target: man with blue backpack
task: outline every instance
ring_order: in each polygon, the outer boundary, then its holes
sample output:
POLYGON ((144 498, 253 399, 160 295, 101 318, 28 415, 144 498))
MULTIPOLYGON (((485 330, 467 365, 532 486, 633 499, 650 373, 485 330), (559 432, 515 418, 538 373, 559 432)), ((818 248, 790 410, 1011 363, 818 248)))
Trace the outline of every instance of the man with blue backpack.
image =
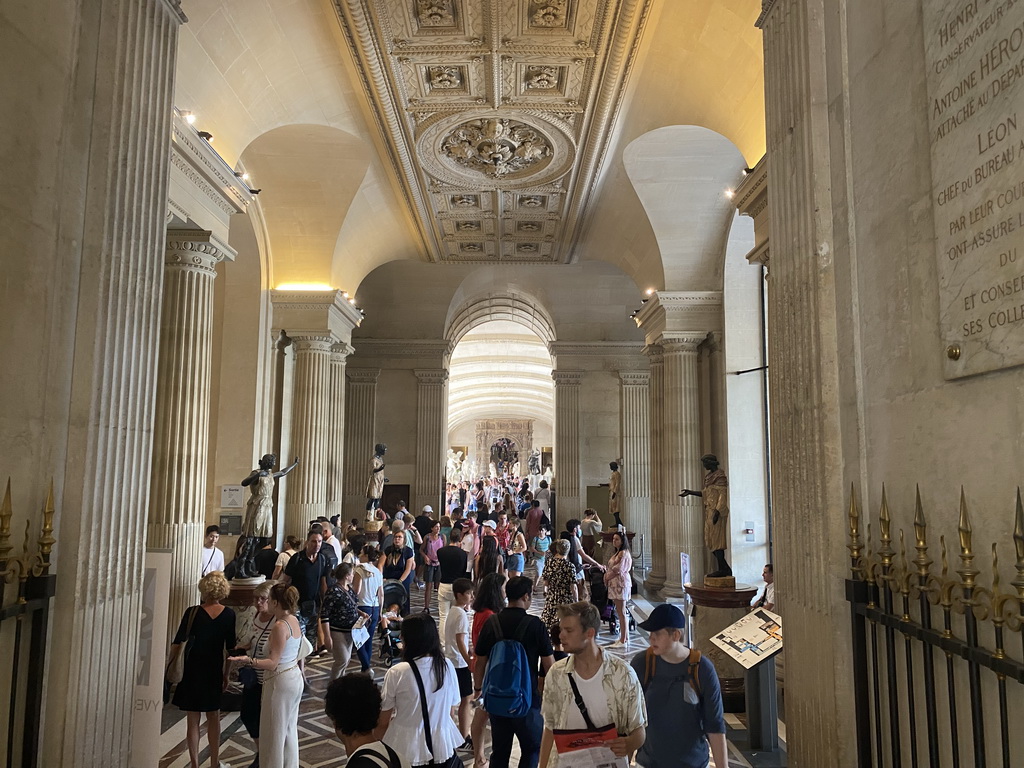
POLYGON ((519 768, 534 768, 538 765, 543 729, 538 681, 539 668, 546 673, 553 663, 553 652, 548 631, 540 619, 527 613, 532 601, 533 582, 529 577, 520 576, 509 579, 505 586, 507 607, 487 620, 480 632, 476 645, 475 689, 482 697, 484 707, 488 713, 492 734, 492 752, 488 768, 508 768, 514 738, 518 740, 521 753, 519 768))

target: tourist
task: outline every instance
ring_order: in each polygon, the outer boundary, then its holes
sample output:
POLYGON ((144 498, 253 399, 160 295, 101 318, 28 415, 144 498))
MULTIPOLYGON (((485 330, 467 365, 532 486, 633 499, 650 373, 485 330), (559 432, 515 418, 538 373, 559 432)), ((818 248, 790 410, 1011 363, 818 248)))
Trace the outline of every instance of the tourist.
POLYGON ((225 652, 235 647, 235 612, 220 602, 230 594, 230 585, 221 571, 213 571, 204 576, 198 583, 201 603, 188 609, 182 617, 172 643, 172 654, 185 654, 183 675, 175 690, 172 703, 186 713, 186 739, 191 768, 199 768, 200 714, 205 713, 211 765, 219 766, 221 696, 226 679, 225 652))
POLYGON ((399 500, 396 505, 396 511, 393 520, 403 522, 404 526, 404 520, 407 514, 409 514, 405 500, 399 500))
POLYGON ((359 556, 367 541, 365 535, 358 533, 353 533, 348 536, 347 542, 342 555, 341 562, 350 563, 354 565, 358 564, 359 560, 359 556))
POLYGON ((299 604, 299 592, 295 587, 277 584, 270 589, 270 609, 275 619, 270 635, 269 648, 265 658, 254 658, 250 656, 230 657, 230 661, 239 662, 265 672, 260 724, 259 768, 299 768, 298 727, 299 706, 304 688, 304 681, 298 662, 303 631, 295 614, 299 604))
POLYGON ((392 543, 378 559, 377 566, 382 573, 384 579, 391 579, 401 581, 406 589, 404 611, 408 612, 410 608, 409 602, 415 564, 415 557, 412 548, 406 545, 407 531, 399 530, 393 534, 392 543))
POLYGON ((600 613, 592 603, 576 602, 558 607, 560 639, 569 656, 553 666, 546 675, 542 709, 545 724, 540 760, 540 768, 557 765, 557 753, 552 754, 557 731, 601 731, 614 728, 615 736, 600 744, 616 755, 616 768, 628 768, 630 755, 644 744, 648 720, 643 690, 636 674, 628 662, 602 650, 596 641, 601 625, 600 613))
POLYGON ((473 697, 472 664, 470 645, 471 630, 469 618, 466 610, 474 598, 474 587, 472 582, 465 578, 457 578, 452 586, 454 602, 444 624, 445 654, 454 667, 458 682, 460 701, 458 712, 458 723, 460 733, 464 738, 463 748, 472 749, 472 743, 470 726, 471 702, 473 697))
MULTIPOLYGON (((546 563, 546 559, 552 543, 549 531, 549 527, 545 524, 541 524, 538 529, 537 535, 530 540, 530 550, 534 557, 534 562, 536 569, 538 580, 542 579, 546 563)), ((546 585, 543 592, 546 594, 546 585)))
POLYGON ((521 576, 509 580, 504 587, 508 604, 497 616, 484 624, 475 647, 476 660, 474 674, 475 692, 481 692, 490 651, 500 639, 518 638, 524 647, 531 678, 531 707, 523 717, 506 717, 489 713, 492 737, 492 751, 489 768, 508 768, 514 738, 518 741, 521 755, 519 768, 536 768, 539 758, 543 725, 540 710, 540 698, 537 680, 539 667, 547 672, 553 661, 548 631, 540 619, 527 613, 532 603, 533 582, 530 578, 521 576), (493 624, 496 620, 500 626, 500 637, 493 624))
MULTIPOLYGON (((319 626, 318 615, 322 597, 328 587, 329 561, 327 555, 321 551, 322 535, 315 526, 307 536, 304 549, 290 559, 284 573, 281 584, 294 586, 298 593, 296 617, 303 632, 314 649, 318 648, 318 634, 319 626)), ((304 679, 305 669, 305 659, 298 662, 304 679)))
POLYGON ((550 492, 548 484, 546 480, 540 480, 539 487, 534 493, 534 500, 538 501, 543 512, 547 514, 550 510, 550 492))
POLYGON ((531 540, 537 536, 541 525, 545 523, 546 516, 540 505, 539 500, 533 500, 531 496, 528 510, 526 514, 526 530, 527 538, 531 540))
POLYGON ((332 651, 334 662, 332 666, 330 680, 336 680, 346 669, 351 657, 353 647, 352 630, 361 617, 364 623, 370 615, 358 609, 358 596, 352 587, 355 566, 349 563, 341 563, 335 569, 333 575, 337 583, 328 589, 323 601, 320 622, 327 625, 328 648, 332 651))
POLYGON ((450 608, 455 599, 453 585, 457 579, 465 578, 467 574, 468 560, 467 554, 461 545, 462 529, 455 526, 452 530, 448 544, 438 550, 437 557, 439 564, 438 604, 439 632, 447 647, 445 627, 446 619, 450 608))
POLYGON ((775 591, 773 571, 773 564, 769 563, 764 566, 762 573, 762 577, 766 584, 765 589, 761 596, 754 604, 751 608, 752 611, 762 607, 770 611, 774 611, 775 605, 775 591))
POLYGON ((440 536, 447 542, 449 539, 453 525, 453 519, 451 515, 445 515, 440 518, 440 536))
POLYGON ((345 749, 347 757, 345 762, 346 768, 410 768, 408 761, 398 752, 382 742, 377 735, 382 699, 380 690, 371 676, 366 674, 349 674, 335 680, 328 687, 325 698, 325 711, 345 749))
POLYGON ((603 524, 597 513, 594 509, 589 508, 584 511, 584 516, 580 526, 581 540, 584 552, 591 557, 595 557, 596 548, 601 542, 601 536, 603 529, 603 524))
POLYGON ((277 557, 274 569, 272 576, 272 580, 276 581, 280 579, 283 573, 285 568, 293 555, 297 553, 302 546, 302 541, 297 537, 293 535, 287 535, 285 538, 285 548, 277 557))
MULTIPOLYGON (((473 662, 470 668, 474 671, 476 662, 475 649, 481 630, 488 619, 505 607, 504 585, 506 580, 504 574, 492 573, 478 582, 472 607, 473 613, 471 635, 471 653, 473 662)), ((474 711, 471 727, 471 740, 474 757, 474 768, 486 768, 486 762, 483 756, 484 742, 484 733, 488 720, 488 712, 481 706, 474 711)))
POLYGON ((395 519, 390 526, 390 531, 384 538, 379 548, 381 553, 386 552, 388 548, 390 548, 393 542, 393 536, 396 531, 405 531, 406 527, 405 519, 401 520, 395 519))
POLYGON ((369 639, 357 649, 362 672, 370 671, 375 633, 380 620, 384 597, 383 588, 383 576, 376 564, 380 555, 379 550, 372 544, 367 543, 363 545, 359 555, 359 562, 356 566, 353 587, 358 595, 359 610, 367 614, 369 618, 366 623, 369 639))
POLYGON ((274 548, 273 540, 269 537, 260 537, 257 541, 258 550, 255 555, 255 562, 256 570, 268 580, 273 578, 274 573, 279 554, 274 548))
POLYGON ((584 551, 580 538, 581 523, 579 519, 572 518, 567 521, 566 530, 560 537, 569 541, 570 549, 567 557, 575 570, 578 590, 580 600, 589 600, 590 594, 589 587, 585 579, 584 562, 601 571, 605 572, 605 567, 584 551))
POLYGON ((480 552, 476 559, 474 567, 475 578, 478 582, 489 574, 494 573, 505 574, 504 559, 499 551, 496 537, 486 534, 481 541, 480 552))
POLYGON ((337 563, 342 562, 343 552, 343 547, 341 541, 335 534, 333 527, 327 518, 323 517, 319 517, 317 521, 321 526, 323 538, 323 544, 331 546, 335 554, 337 563))
POLYGON ((421 612, 430 613, 433 592, 440 583, 440 566, 437 556, 438 551, 447 543, 440 533, 441 523, 435 521, 424 538, 420 551, 423 562, 423 580, 425 585, 424 600, 424 607, 421 612))
POLYGON ((499 511, 497 517, 496 526, 494 533, 497 540, 498 547, 502 555, 505 556, 509 553, 510 544, 512 533, 509 522, 509 516, 503 511, 499 511))
MULTIPOLYGON (((270 607, 271 582, 263 582, 255 587, 252 593, 253 603, 256 613, 253 619, 249 638, 245 645, 239 647, 247 650, 248 656, 258 659, 268 657, 270 633, 276 619, 270 607)), ((239 717, 256 746, 257 757, 249 768, 258 768, 259 728, 261 714, 264 671, 247 668, 240 668, 238 677, 243 686, 239 717)))
POLYGON ((542 576, 546 586, 546 594, 545 603, 541 618, 544 624, 549 627, 557 621, 556 610, 558 606, 575 602, 579 600, 578 586, 575 569, 566 557, 570 549, 570 544, 567 540, 561 539, 551 543, 551 555, 547 560, 542 576))
POLYGON ((381 718, 383 727, 382 741, 407 756, 412 766, 428 766, 432 764, 454 768, 461 766, 457 758, 448 765, 463 739, 452 717, 453 709, 460 704, 458 680, 453 665, 442 653, 436 625, 431 615, 417 614, 406 618, 402 624, 403 661, 388 669, 384 677, 381 718))
POLYGON ((619 639, 609 647, 624 647, 628 642, 628 626, 626 618, 625 602, 630 599, 632 592, 631 570, 632 566, 632 560, 628 538, 626 534, 617 530, 613 535, 612 542, 613 553, 607 562, 607 569, 604 575, 604 582, 607 588, 608 597, 614 604, 619 626, 619 639))
POLYGON ((525 554, 527 550, 526 538, 520 529, 520 519, 516 516, 512 516, 509 521, 509 545, 508 556, 506 560, 506 567, 509 577, 521 576, 525 568, 525 554))
POLYGON ((225 564, 224 554, 217 546, 220 536, 220 528, 216 525, 211 525, 206 528, 204 543, 201 555, 201 572, 200 576, 204 577, 210 573, 215 572, 224 572, 225 564))
POLYGON ((643 688, 650 720, 646 740, 636 756, 637 762, 645 768, 705 768, 708 764, 709 748, 717 768, 729 768, 725 725, 719 679, 711 660, 686 646, 686 618, 676 605, 665 603, 657 606, 639 627, 649 633, 650 648, 632 657, 631 665, 643 688))

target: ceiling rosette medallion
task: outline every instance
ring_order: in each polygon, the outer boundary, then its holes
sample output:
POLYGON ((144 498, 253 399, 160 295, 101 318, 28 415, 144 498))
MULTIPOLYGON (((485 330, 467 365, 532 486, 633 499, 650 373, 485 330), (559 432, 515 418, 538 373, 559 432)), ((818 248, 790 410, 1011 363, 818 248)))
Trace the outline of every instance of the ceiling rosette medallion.
POLYGON ((615 121, 653 0, 332 0, 392 169, 420 234, 425 258, 436 262, 573 262, 589 201, 593 198, 609 148, 615 121))

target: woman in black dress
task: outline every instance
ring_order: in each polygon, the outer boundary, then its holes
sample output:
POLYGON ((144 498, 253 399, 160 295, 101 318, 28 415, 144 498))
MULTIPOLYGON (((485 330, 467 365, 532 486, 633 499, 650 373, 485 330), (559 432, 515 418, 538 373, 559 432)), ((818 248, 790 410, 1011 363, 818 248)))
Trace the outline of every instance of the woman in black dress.
POLYGON ((183 616, 173 641, 174 645, 187 644, 177 652, 185 654, 183 678, 175 690, 172 703, 187 714, 187 742, 191 768, 199 768, 200 713, 206 713, 211 766, 219 766, 221 696, 226 682, 226 652, 235 646, 235 613, 220 603, 230 593, 230 585, 222 572, 212 572, 201 579, 198 585, 201 597, 201 604, 188 609, 183 616))

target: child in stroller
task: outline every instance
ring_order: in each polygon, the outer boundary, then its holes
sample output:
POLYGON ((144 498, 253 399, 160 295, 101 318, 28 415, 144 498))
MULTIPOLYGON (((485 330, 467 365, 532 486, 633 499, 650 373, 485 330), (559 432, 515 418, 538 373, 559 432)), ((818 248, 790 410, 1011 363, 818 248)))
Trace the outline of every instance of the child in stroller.
POLYGON ((383 587, 384 591, 384 603, 386 610, 381 619, 379 632, 381 636, 380 654, 383 662, 389 667, 400 659, 402 648, 400 637, 400 632, 404 615, 404 606, 407 598, 407 594, 404 584, 397 580, 385 580, 383 587))

